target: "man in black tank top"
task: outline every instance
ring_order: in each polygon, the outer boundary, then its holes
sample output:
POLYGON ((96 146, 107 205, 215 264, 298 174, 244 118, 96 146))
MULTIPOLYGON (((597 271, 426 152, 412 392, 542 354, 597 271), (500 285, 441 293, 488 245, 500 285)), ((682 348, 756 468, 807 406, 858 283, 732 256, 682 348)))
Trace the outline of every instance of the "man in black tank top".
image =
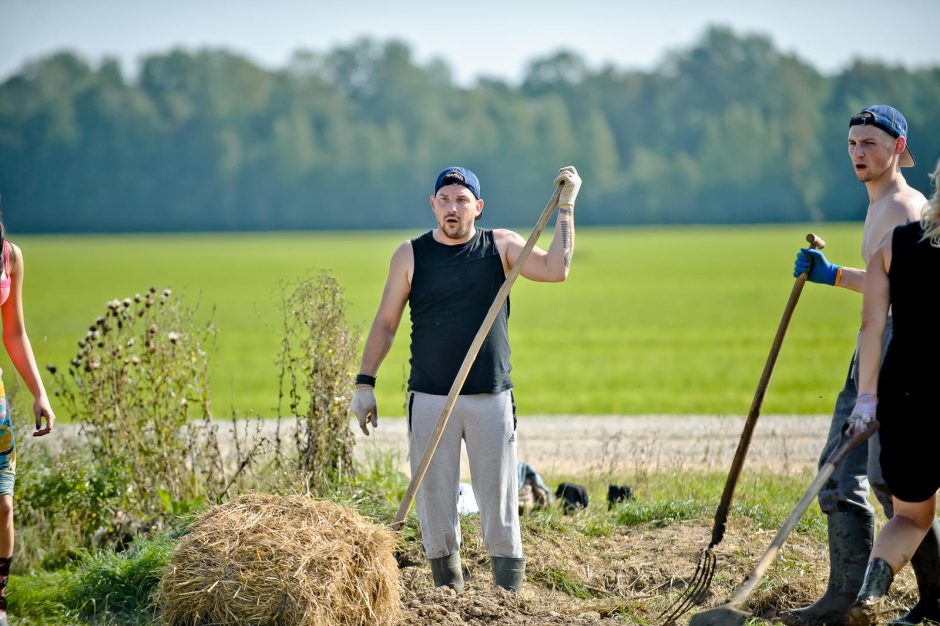
MULTIPOLYGON (((369 435, 368 423, 377 428, 378 414, 374 393, 375 377, 393 341, 407 301, 411 310, 411 372, 408 388, 409 455, 414 473, 438 421, 449 390, 471 343, 495 297, 526 243, 520 235, 509 230, 476 228, 484 207, 478 177, 464 167, 448 167, 438 174, 430 201, 437 228, 400 245, 392 256, 389 273, 379 308, 367 338, 350 411, 357 415, 362 433, 369 435)), ((461 444, 465 440, 474 492, 480 509, 482 534, 490 555, 496 585, 518 591, 524 580, 524 563, 518 519, 515 416, 510 373, 508 329, 510 306, 507 299, 487 336, 462 389, 418 493, 416 501, 425 552, 430 562, 435 585, 464 589, 459 553, 461 537, 457 506, 461 444)), ((567 279, 574 246, 574 204, 582 181, 573 166, 563 167, 554 182, 563 183, 554 237, 548 251, 535 247, 520 271, 523 277, 540 282, 559 282, 567 279)))

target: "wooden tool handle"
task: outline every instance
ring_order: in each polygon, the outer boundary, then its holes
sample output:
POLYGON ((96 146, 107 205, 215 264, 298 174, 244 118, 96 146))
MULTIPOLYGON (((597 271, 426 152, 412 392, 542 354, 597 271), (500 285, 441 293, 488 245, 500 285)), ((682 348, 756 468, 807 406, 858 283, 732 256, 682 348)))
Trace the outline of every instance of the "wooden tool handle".
POLYGON ((806 239, 809 244, 811 248, 818 250, 825 248, 826 244, 824 240, 813 233, 806 234, 806 239))
POLYGON ((402 527, 413 500, 434 455, 460 391, 480 349, 484 341, 524 264, 538 240, 541 233, 558 204, 563 184, 559 184, 539 218, 523 249, 498 292, 473 340, 453 383, 435 430, 427 444, 420 465, 414 474, 392 525, 392 530, 398 530, 402 527))
MULTIPOLYGON (((754 396, 725 485, 723 493, 716 513, 712 530, 712 537, 709 548, 716 546, 723 540, 735 488, 742 469, 765 395, 787 330, 794 311, 808 276, 808 270, 796 278, 783 314, 780 321, 754 396)), ((826 243, 815 234, 811 233, 805 237, 813 249, 822 249, 826 243)))

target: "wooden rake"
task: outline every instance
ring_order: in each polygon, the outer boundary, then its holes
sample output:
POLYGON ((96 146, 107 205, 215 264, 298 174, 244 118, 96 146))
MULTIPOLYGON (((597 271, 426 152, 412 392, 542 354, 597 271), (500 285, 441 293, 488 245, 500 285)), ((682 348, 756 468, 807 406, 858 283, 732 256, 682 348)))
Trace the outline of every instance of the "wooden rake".
POLYGON ((563 184, 557 185, 553 195, 544 209, 518 258, 511 269, 497 294, 472 342, 453 382, 435 430, 427 444, 420 464, 411 481, 399 508, 395 519, 391 526, 393 530, 400 530, 404 525, 408 512, 440 441, 458 396, 487 335, 523 266, 547 223, 558 204, 563 184))
MULTIPOLYGON (((785 309, 779 324, 742 432, 715 517, 710 545, 700 552, 698 564, 683 593, 658 616, 657 621, 665 625, 671 624, 703 600, 709 589, 717 567, 717 560, 714 549, 723 539, 734 491, 743 466, 766 392, 789 324, 812 265, 811 259, 809 268, 797 277, 793 286, 785 309)), ((825 241, 811 233, 805 237, 811 248, 821 251, 825 246, 825 241)))

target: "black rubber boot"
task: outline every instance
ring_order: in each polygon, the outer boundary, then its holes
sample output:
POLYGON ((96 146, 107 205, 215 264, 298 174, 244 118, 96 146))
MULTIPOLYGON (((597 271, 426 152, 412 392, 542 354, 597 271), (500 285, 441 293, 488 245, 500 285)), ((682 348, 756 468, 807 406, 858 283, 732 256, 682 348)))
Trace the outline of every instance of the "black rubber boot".
POLYGON ((848 626, 870 626, 876 623, 877 614, 881 601, 887 593, 894 578, 894 572, 890 565, 883 559, 875 557, 868 565, 862 586, 855 601, 848 612, 848 626))
POLYGON ((812 605, 784 613, 779 617, 780 621, 789 626, 840 626, 845 624, 847 611, 854 601, 864 578, 868 556, 871 550, 874 536, 874 514, 866 511, 857 509, 849 511, 837 511, 827 515, 830 564, 830 571, 827 589, 823 596, 812 605))
POLYGON ((458 595, 464 591, 464 581, 461 566, 461 562, 459 553, 455 553, 442 557, 429 560, 435 587, 447 586, 453 588, 458 595))
POLYGON ((890 626, 912 626, 923 623, 940 623, 940 522, 935 520, 924 539, 911 559, 911 565, 916 577, 919 594, 919 600, 905 615, 890 623, 890 626))
POLYGON ((520 591, 525 580, 525 565, 526 561, 524 558, 504 557, 492 556, 491 561, 495 584, 505 589, 516 592, 520 591))
POLYGON ((0 557, 0 626, 7 626, 8 622, 7 617, 7 604, 6 589, 12 557, 5 558, 0 557))

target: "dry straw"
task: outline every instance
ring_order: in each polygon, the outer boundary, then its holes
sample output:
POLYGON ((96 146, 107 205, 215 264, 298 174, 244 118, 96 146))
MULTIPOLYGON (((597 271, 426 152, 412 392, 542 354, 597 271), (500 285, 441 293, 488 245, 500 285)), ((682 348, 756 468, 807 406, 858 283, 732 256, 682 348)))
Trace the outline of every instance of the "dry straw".
POLYGON ((204 626, 212 624, 287 625, 305 626, 394 624, 401 616, 399 573, 394 553, 395 538, 391 531, 336 503, 303 496, 276 496, 257 493, 244 495, 210 510, 195 520, 188 534, 181 539, 161 582, 162 623, 174 626, 204 626))

